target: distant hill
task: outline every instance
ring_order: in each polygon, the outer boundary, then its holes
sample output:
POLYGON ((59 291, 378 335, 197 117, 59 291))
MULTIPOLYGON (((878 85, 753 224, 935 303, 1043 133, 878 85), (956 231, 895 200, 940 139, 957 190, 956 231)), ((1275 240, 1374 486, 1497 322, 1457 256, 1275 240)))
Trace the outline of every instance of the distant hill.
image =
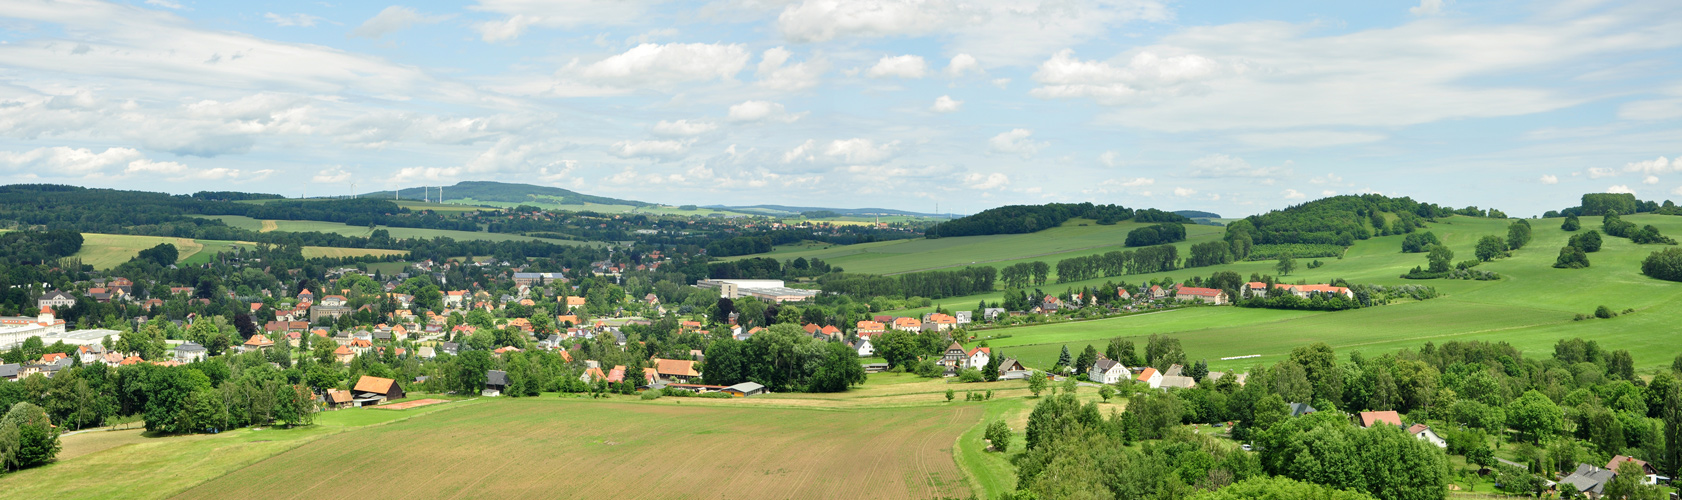
POLYGON ((775 205, 734 206, 710 205, 703 208, 770 215, 787 216, 797 215, 807 212, 828 211, 844 216, 894 215, 928 217, 943 217, 939 215, 881 208, 863 208, 853 209, 810 207, 803 207, 775 205))
POLYGON ((1173 213, 1192 219, 1217 219, 1221 218, 1220 215, 1214 213, 1194 210, 1180 210, 1178 211, 1174 211, 1173 213))
MULTIPOLYGON (((636 207, 652 206, 651 203, 589 195, 560 188, 525 184, 484 181, 464 181, 451 186, 446 186, 442 189, 445 202, 469 198, 479 201, 511 203, 531 202, 564 205, 598 204, 605 205, 626 205, 636 207)), ((428 186, 429 195, 420 187, 409 187, 397 191, 387 190, 363 194, 358 197, 391 199, 396 195, 405 200, 438 199, 438 186, 428 186)))
POLYGON ((1195 223, 1191 219, 1174 213, 1147 208, 1137 210, 1115 205, 1050 203, 1042 205, 1011 205, 985 210, 979 213, 941 223, 925 232, 926 236, 932 238, 940 237, 1030 233, 1059 226, 1073 217, 1092 219, 1099 225, 1112 225, 1125 220, 1144 223, 1154 222, 1195 223))

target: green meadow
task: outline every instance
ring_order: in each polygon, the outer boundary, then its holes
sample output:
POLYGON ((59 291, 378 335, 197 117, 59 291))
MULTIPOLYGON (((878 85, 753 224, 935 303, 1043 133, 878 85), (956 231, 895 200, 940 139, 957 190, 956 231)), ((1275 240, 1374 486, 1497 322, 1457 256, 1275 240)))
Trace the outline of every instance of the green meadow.
MULTIPOLYGON (((230 226, 263 232, 277 231, 290 232, 313 232, 334 233, 349 236, 367 237, 372 232, 365 226, 349 226, 341 223, 320 221, 262 220, 241 216, 206 216, 221 220, 230 226)), ((377 229, 386 229, 393 238, 427 238, 446 237, 461 241, 473 240, 496 241, 540 241, 563 245, 601 245, 605 243, 533 237, 513 234, 399 227, 377 226, 377 229)))
MULTIPOLYGON (((980 337, 1009 335, 988 343, 1029 365, 1044 368, 1055 363, 1064 345, 1076 354, 1089 343, 1102 350, 1110 337, 1130 337, 1142 351, 1145 338, 1154 333, 1179 337, 1191 359, 1208 359, 1213 369, 1239 369, 1283 359, 1293 347, 1324 341, 1344 355, 1357 349, 1371 355, 1457 340, 1505 341, 1529 352, 1548 353, 1557 340, 1575 337, 1597 340, 1609 349, 1629 349, 1641 369, 1668 365, 1682 349, 1673 330, 1682 320, 1682 284, 1651 279, 1639 273, 1640 261, 1663 246, 1633 244, 1628 239, 1607 237, 1601 251, 1589 255, 1592 267, 1575 271, 1550 267, 1571 234, 1560 229, 1561 219, 1532 219, 1533 241, 1509 257, 1482 264, 1477 269, 1500 273, 1500 281, 1440 280, 1404 280, 1399 277, 1413 267, 1425 265, 1425 254, 1401 254, 1401 235, 1359 241, 1341 258, 1322 258, 1322 267, 1306 270, 1307 259, 1298 259, 1297 271, 1282 279, 1288 282, 1322 283, 1341 278, 1350 282, 1383 285, 1419 284, 1435 287, 1443 296, 1422 302, 1406 301, 1378 307, 1332 313, 1205 307, 1095 321, 1056 323, 977 332, 980 337), (1599 305, 1636 312, 1611 319, 1572 320, 1575 315, 1591 313, 1599 305), (1220 362, 1219 357, 1261 355, 1255 358, 1220 362)), ((853 271, 900 272, 926 267, 948 254, 951 260, 983 260, 988 256, 1042 252, 1049 255, 986 262, 996 267, 1029 260, 1055 261, 1070 256, 1102 252, 1110 249, 1055 252, 1082 235, 1097 238, 1105 229, 1068 225, 1036 234, 1048 244, 1031 249, 1032 240, 993 236, 878 243, 866 250, 850 247, 778 249, 776 257, 817 256, 853 271), (917 252, 887 253, 893 248, 917 252)), ((1511 221, 1451 216, 1429 227, 1456 255, 1455 261, 1473 260, 1475 240, 1486 235, 1504 235, 1511 221)), ((1273 261, 1251 262, 1069 283, 1049 283, 1040 289, 1048 294, 1114 281, 1134 284, 1165 277, 1181 281, 1230 269, 1242 275, 1275 274, 1273 261)), ((1654 225, 1667 235, 1682 236, 1682 216, 1636 215, 1625 218, 1638 225, 1654 225)), ((935 305, 968 310, 981 301, 1002 301, 1002 291, 937 300, 935 305)), ((1221 238, 1220 228, 1188 225, 1188 239, 1183 246, 1221 238)), ((1599 228, 1599 218, 1584 218, 1584 230, 1599 228)), ((1108 232, 1117 240, 1126 235, 1120 224, 1108 232)), ((933 307, 892 312, 906 315, 927 312, 933 307)))

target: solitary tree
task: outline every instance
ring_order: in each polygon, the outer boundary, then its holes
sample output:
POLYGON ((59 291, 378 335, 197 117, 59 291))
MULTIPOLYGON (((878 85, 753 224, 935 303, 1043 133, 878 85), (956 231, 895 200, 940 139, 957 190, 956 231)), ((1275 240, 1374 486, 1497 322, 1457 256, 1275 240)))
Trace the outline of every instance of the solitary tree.
POLYGON ((1285 254, 1280 257, 1279 261, 1275 264, 1275 269, 1279 272, 1281 276, 1290 274, 1296 267, 1296 263, 1293 257, 1289 254, 1285 254))
POLYGON ((1012 433, 1008 425, 1002 421, 995 421, 988 426, 985 432, 985 437, 990 443, 994 451, 1002 453, 1007 452, 1012 435, 1012 433))
POLYGON ((1035 371, 1029 376, 1028 381, 1029 388, 1032 394, 1037 397, 1044 391, 1048 383, 1047 376, 1042 372, 1035 371))

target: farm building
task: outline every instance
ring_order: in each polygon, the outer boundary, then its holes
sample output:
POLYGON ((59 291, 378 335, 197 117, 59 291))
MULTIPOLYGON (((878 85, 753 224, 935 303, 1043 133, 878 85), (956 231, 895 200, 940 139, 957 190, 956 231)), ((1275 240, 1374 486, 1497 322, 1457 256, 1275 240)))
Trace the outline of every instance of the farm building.
POLYGON ((323 398, 325 404, 331 409, 339 409, 348 407, 352 405, 353 401, 352 393, 349 391, 334 389, 330 389, 323 398))
POLYGON ((694 369, 695 361, 683 360, 674 360, 656 359, 655 362, 657 373, 661 379, 669 381, 687 382, 693 379, 699 378, 702 374, 694 369))
POLYGON ((1182 301, 1193 301, 1193 300, 1215 305, 1224 305, 1230 303, 1230 298, 1226 292, 1218 289, 1191 287, 1180 287, 1177 292, 1176 299, 1182 301))
POLYGON ((764 393, 765 389, 763 385, 751 381, 741 383, 724 388, 719 392, 724 392, 736 397, 746 397, 764 393))
POLYGON ((1126 367, 1115 361, 1105 358, 1097 361, 1090 370, 1088 377, 1093 382, 1104 384, 1114 384, 1131 377, 1131 373, 1126 367))
POLYGON ((999 367, 999 380, 1027 379, 1029 376, 1029 371, 1016 358, 1005 358, 1001 363, 999 367))
POLYGON ((507 389, 508 383, 508 379, 506 371, 498 370, 489 370, 487 373, 486 385, 482 393, 483 396, 492 397, 500 396, 501 393, 507 389))
POLYGON ((353 388, 355 406, 364 406, 382 404, 389 401, 405 398, 405 393, 399 384, 392 379, 368 376, 362 376, 357 382, 353 388))

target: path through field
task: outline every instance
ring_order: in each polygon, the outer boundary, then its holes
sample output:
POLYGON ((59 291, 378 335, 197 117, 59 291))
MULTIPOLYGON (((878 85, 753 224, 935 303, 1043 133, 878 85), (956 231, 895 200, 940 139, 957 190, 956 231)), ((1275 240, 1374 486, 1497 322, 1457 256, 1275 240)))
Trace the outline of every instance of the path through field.
POLYGON ((927 498, 968 496, 969 488, 952 455, 957 436, 979 421, 980 406, 937 406, 849 410, 726 407, 686 404, 676 397, 652 402, 605 402, 550 398, 484 401, 409 420, 323 438, 188 489, 177 498, 278 498, 295 499, 384 497, 397 498, 755 498, 927 498))
POLYGON ((262 225, 259 232, 270 232, 274 231, 278 229, 278 225, 276 221, 270 220, 261 220, 262 225))

